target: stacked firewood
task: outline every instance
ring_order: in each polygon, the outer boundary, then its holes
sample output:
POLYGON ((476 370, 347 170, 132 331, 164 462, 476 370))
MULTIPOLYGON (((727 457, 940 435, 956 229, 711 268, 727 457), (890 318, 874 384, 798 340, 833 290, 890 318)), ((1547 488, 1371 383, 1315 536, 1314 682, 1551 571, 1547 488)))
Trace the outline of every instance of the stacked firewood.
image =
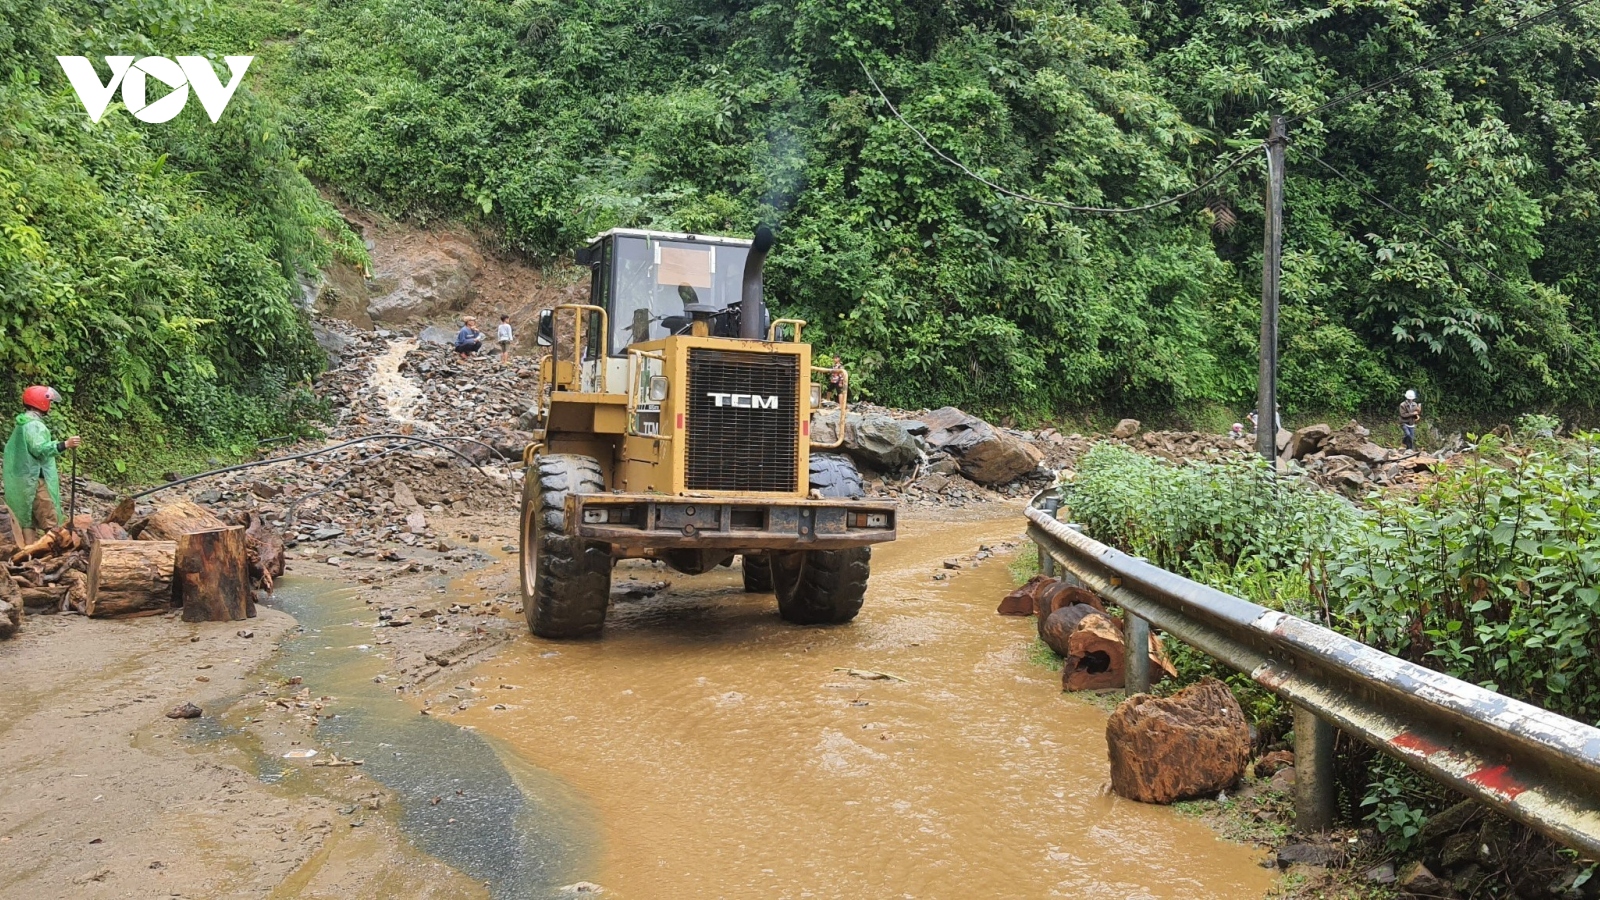
POLYGON ((181 607, 185 621, 230 621, 255 616, 255 589, 271 592, 275 579, 285 571, 283 541, 253 513, 238 514, 232 523, 187 500, 172 501, 139 518, 132 500, 125 500, 100 522, 80 514, 71 525, 55 528, 25 547, 0 546, 6 571, 0 579, 0 637, 8 636, 20 626, 22 610, 79 613, 94 618, 123 618, 156 615, 181 607))

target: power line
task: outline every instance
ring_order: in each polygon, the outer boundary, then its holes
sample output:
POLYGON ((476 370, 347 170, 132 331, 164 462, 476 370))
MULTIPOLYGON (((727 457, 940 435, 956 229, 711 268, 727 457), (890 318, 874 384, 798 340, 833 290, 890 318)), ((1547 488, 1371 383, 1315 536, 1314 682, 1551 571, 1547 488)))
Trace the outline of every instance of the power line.
POLYGON ((1177 203, 1199 192, 1239 165, 1253 153, 1265 146, 1265 142, 1253 145, 1231 158, 1224 167, 1189 190, 1174 196, 1139 206, 1120 208, 1075 205, 1037 197, 1004 187, 980 175, 940 149, 920 130, 906 120, 876 81, 864 63, 859 63, 863 72, 889 110, 899 122, 916 135, 933 154, 971 178, 1004 195, 1033 204, 1075 212, 1106 215, 1114 215, 1144 212, 1177 203))
POLYGON ((1522 19, 1501 29, 1429 58, 1418 64, 1390 77, 1350 92, 1322 104, 1306 112, 1289 117, 1286 121, 1291 124, 1396 83, 1422 70, 1435 67, 1440 64, 1528 26, 1541 22, 1558 14, 1589 4, 1595 0, 1569 0, 1541 13, 1522 19))
POLYGON ((1474 260, 1465 250, 1447 241, 1430 230, 1416 217, 1402 211, 1386 201, 1370 193, 1341 171, 1308 151, 1296 150, 1301 153, 1348 184, 1366 199, 1415 224, 1423 234, 1435 242, 1461 256, 1464 261, 1503 285, 1511 286, 1506 279, 1474 260))

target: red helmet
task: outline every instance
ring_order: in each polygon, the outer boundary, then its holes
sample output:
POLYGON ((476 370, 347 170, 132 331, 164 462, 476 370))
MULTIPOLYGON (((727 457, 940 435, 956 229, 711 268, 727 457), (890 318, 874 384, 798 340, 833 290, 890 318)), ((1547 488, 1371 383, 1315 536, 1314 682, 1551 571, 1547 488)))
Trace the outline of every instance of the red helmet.
POLYGON ((48 412, 52 403, 61 401, 62 397, 51 387, 40 385, 35 385, 24 389, 22 396, 23 406, 43 412, 48 412))

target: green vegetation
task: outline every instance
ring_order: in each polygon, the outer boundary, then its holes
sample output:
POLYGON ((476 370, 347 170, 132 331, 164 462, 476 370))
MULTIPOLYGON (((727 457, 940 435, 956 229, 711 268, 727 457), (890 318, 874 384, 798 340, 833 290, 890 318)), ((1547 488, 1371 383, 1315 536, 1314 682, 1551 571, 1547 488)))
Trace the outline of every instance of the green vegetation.
POLYGON ((771 294, 785 313, 805 316, 825 351, 842 353, 876 400, 910 406, 952 404, 1032 416, 1069 410, 1205 411, 1253 397, 1261 225, 1259 157, 1186 201, 1145 214, 1107 219, 1008 199, 938 160, 891 116, 862 73, 865 64, 912 123, 980 173, 1017 190, 1079 204, 1138 205, 1193 187, 1217 160, 1262 139, 1271 113, 1308 113, 1292 127, 1283 334, 1284 411, 1388 408, 1402 386, 1420 387, 1432 413, 1591 406, 1600 380, 1600 262, 1592 224, 1600 212, 1600 171, 1592 149, 1600 113, 1592 100, 1600 12, 1586 7, 1342 106, 1312 113, 1321 103, 1535 11, 1521 0, 1475 4, 1230 0, 1162 5, 1056 0, 867 4, 837 0, 576 0, 239 0, 231 28, 263 49, 262 80, 292 113, 292 142, 316 176, 356 202, 419 218, 462 217, 496 227, 510 246, 553 260, 598 230, 615 225, 746 232, 759 217, 782 222, 782 250, 771 260, 771 294), (1312 162, 1313 154, 1412 215, 1494 273, 1493 278, 1312 162))
POLYGON ((98 124, 90 122, 53 55, 232 53, 237 48, 209 43, 198 26, 212 10, 210 3, 167 0, 126 4, 0 0, 0 202, 0 404, 12 412, 23 385, 50 382, 68 396, 67 421, 89 438, 83 448, 87 463, 105 477, 145 476, 213 454, 238 456, 262 437, 295 431, 318 412, 304 384, 323 360, 294 301, 299 276, 328 261, 336 248, 353 259, 365 258, 363 249, 300 173, 276 104, 242 87, 219 122, 213 125, 193 99, 178 118, 161 126, 139 124, 114 104, 98 124))
MULTIPOLYGON (((1502 693, 1588 722, 1600 721, 1600 660, 1593 650, 1600 595, 1600 436, 1581 434, 1562 442, 1549 437, 1551 423, 1532 416, 1518 424, 1531 444, 1511 448, 1492 437, 1482 438, 1473 453, 1438 470, 1438 479, 1415 495, 1369 498, 1364 510, 1298 479, 1276 477, 1255 461, 1166 463, 1111 444, 1096 445, 1081 461, 1075 479, 1061 489, 1070 518, 1099 540, 1251 601, 1322 622, 1371 646, 1502 693)), ((1395 852, 1407 851, 1427 817, 1457 799, 1399 764, 1368 754, 1352 762, 1366 770, 1355 779, 1365 789, 1345 798, 1348 811, 1375 827, 1395 852)), ((1209 674, 1228 680, 1250 720, 1269 738, 1290 728, 1286 706, 1260 687, 1180 642, 1168 643, 1182 685, 1209 674)))

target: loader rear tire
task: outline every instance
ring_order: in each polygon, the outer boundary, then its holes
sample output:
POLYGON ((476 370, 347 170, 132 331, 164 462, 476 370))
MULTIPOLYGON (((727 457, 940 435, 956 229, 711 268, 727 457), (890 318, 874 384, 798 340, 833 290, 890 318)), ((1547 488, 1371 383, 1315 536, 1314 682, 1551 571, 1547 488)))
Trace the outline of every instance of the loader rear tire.
POLYGON ((766 554, 743 554, 741 563, 743 578, 744 591, 748 593, 772 593, 774 589, 772 572, 769 559, 766 554))
POLYGON ((791 623, 805 625, 834 624, 851 621, 861 609, 869 574, 871 547, 865 546, 832 551, 816 550, 769 554, 770 570, 781 617, 791 623))
POLYGON ((536 457, 524 483, 521 517, 520 568, 524 613, 531 632, 539 637, 560 639, 582 637, 598 633, 604 625, 609 600, 612 560, 608 545, 584 541, 569 532, 565 504, 568 493, 604 493, 606 489, 598 461, 586 456, 559 454, 536 457))
POLYGON ((860 499, 865 496, 864 482, 853 460, 847 455, 840 453, 811 453, 809 467, 809 489, 826 499, 860 499))

